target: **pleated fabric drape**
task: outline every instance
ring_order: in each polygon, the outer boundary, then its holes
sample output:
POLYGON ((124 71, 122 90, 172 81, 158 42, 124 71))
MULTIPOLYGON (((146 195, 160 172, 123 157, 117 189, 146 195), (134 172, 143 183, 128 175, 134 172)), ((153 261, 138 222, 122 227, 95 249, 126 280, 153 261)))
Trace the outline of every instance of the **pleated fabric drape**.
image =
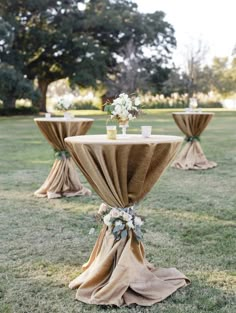
POLYGON ((212 168, 217 166, 216 162, 208 161, 201 147, 200 142, 200 136, 211 120, 214 114, 210 113, 203 113, 205 114, 197 113, 189 113, 183 114, 173 113, 173 117, 176 123, 179 128, 186 136, 187 141, 185 145, 182 150, 171 166, 180 169, 187 170, 191 169, 196 170, 200 170, 212 168))
MULTIPOLYGON (((129 230, 127 237, 118 241, 115 240, 113 235, 108 227, 104 225, 88 261, 83 267, 83 273, 72 281, 68 287, 77 289, 76 298, 86 303, 123 306, 134 303, 145 306, 149 306, 166 298, 179 288, 185 286, 189 281, 186 276, 174 268, 155 268, 146 261, 143 243, 137 240, 133 231, 129 230)), ((87 143, 74 142, 67 138, 66 145, 75 162, 96 192, 109 206, 124 208, 133 205, 142 199, 150 190, 173 159, 183 140, 158 143, 158 139, 151 143, 137 142, 134 137, 134 142, 125 144, 101 142, 87 143)))
MULTIPOLYGON (((62 157, 56 158, 53 165, 51 170, 47 178, 43 184, 34 194, 38 197, 58 198, 62 196, 71 197, 69 196, 90 195, 91 191, 83 186, 81 183, 73 161, 70 157, 65 157, 62 153, 62 157)), ((56 152, 66 152, 66 147, 64 142, 64 138, 69 136, 84 135, 88 131, 92 124, 93 120, 88 120, 84 119, 80 120, 68 120, 58 119, 54 120, 52 118, 47 120, 41 119, 35 119, 35 122, 46 139, 56 152)))

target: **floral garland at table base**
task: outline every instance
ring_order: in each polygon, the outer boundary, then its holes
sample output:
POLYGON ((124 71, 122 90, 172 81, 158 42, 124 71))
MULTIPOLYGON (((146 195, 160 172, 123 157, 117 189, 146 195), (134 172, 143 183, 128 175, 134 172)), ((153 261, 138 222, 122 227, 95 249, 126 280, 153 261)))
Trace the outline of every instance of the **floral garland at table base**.
POLYGON ((116 241, 127 237, 128 235, 128 231, 132 229, 134 233, 137 240, 139 241, 143 238, 142 237, 141 227, 143 223, 140 217, 136 216, 134 208, 134 206, 123 208, 114 208, 110 207, 104 203, 103 202, 100 206, 98 213, 105 225, 107 225, 111 232, 114 236, 116 241))

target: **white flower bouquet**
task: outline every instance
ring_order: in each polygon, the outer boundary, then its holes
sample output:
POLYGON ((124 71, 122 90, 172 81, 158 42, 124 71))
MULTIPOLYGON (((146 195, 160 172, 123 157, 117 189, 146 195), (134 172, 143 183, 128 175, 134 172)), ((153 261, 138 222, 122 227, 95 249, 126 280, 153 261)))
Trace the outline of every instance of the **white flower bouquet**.
POLYGON ((129 97, 127 94, 123 93, 121 94, 120 94, 118 98, 114 99, 112 103, 108 102, 106 102, 104 106, 104 110, 109 114, 111 119, 116 119, 120 123, 135 119, 139 114, 141 110, 140 109, 140 99, 137 97, 129 97))
POLYGON ((189 108, 194 110, 195 109, 198 107, 198 103, 196 98, 190 98, 189 101, 189 108))
POLYGON ((59 97, 56 105, 56 109, 64 111, 66 111, 70 108, 72 107, 73 101, 72 103, 73 99, 73 95, 64 95, 66 96, 59 97))

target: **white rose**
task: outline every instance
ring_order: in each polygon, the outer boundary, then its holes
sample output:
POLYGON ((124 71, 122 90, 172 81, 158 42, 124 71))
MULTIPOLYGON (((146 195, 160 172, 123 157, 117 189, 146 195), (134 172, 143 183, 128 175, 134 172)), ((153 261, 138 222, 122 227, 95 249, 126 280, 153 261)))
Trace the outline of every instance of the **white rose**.
POLYGON ((136 216, 134 220, 135 225, 140 226, 144 223, 142 221, 141 218, 136 216))
POLYGON ((132 216, 129 214, 125 212, 123 214, 123 219, 126 221, 128 221, 132 219, 132 216))
POLYGON ((104 222, 107 226, 111 226, 112 224, 110 221, 110 214, 108 214, 104 216, 103 220, 104 222))
POLYGON ((132 220, 130 220, 127 224, 128 227, 132 229, 134 229, 134 226, 132 220))
POLYGON ((118 220, 116 221, 115 222, 115 226, 121 226, 122 224, 123 223, 119 220, 118 220))
POLYGON ((120 211, 116 209, 112 209, 110 213, 110 216, 114 218, 116 218, 120 216, 121 215, 120 211))

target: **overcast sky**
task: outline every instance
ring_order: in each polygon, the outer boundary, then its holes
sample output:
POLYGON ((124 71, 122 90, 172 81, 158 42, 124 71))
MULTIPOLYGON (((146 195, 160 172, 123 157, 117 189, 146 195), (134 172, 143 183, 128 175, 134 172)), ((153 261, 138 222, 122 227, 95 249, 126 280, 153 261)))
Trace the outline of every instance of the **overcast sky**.
POLYGON ((139 11, 147 13, 159 10, 166 12, 166 21, 172 24, 176 32, 175 34, 177 41, 177 50, 175 54, 175 59, 177 63, 181 63, 183 58, 182 56, 186 45, 189 45, 190 42, 196 42, 201 38, 203 42, 209 47, 208 58, 208 64, 214 56, 231 56, 235 44, 236 46, 236 0, 132 0, 138 4, 139 11))

